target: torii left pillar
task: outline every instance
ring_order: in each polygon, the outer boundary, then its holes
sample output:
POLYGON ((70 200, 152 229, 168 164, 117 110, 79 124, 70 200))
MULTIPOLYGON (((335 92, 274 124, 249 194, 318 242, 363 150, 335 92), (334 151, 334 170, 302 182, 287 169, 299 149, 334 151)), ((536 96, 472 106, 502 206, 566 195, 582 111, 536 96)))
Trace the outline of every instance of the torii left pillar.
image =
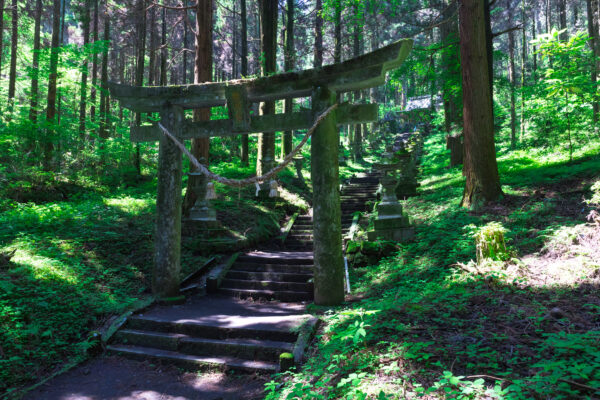
MULTIPOLYGON (((180 296, 180 260, 181 238, 182 177, 182 152, 166 135, 161 135, 159 151, 158 175, 157 215, 155 242, 155 261, 152 282, 152 289, 155 296, 159 299, 167 299, 180 296)), ((161 122, 166 129, 176 137, 180 137, 184 116, 184 109, 174 106, 168 106, 160 112, 161 122)))

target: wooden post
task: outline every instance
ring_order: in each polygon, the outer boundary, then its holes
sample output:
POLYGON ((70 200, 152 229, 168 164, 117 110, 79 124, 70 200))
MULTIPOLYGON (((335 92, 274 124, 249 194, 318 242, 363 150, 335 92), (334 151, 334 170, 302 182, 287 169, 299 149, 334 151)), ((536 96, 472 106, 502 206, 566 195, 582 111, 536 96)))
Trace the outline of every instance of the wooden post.
MULTIPOLYGON (((182 152, 167 136, 161 135, 159 151, 158 174, 157 215, 155 247, 155 261, 152 284, 153 292, 157 298, 161 299, 179 296, 181 231, 182 183, 182 152)), ((184 113, 182 107, 170 106, 161 111, 161 121, 164 127, 176 137, 180 137, 182 124, 184 119, 184 113)))
MULTIPOLYGON (((314 283, 315 303, 319 305, 338 305, 344 301, 344 272, 342 250, 340 197, 339 188, 339 174, 338 153, 339 133, 336 127, 337 117, 335 110, 321 122, 311 138, 311 174, 313 185, 313 220, 314 250, 314 283)), ((313 113, 317 115, 335 103, 336 94, 324 86, 313 89, 312 100, 313 113)))

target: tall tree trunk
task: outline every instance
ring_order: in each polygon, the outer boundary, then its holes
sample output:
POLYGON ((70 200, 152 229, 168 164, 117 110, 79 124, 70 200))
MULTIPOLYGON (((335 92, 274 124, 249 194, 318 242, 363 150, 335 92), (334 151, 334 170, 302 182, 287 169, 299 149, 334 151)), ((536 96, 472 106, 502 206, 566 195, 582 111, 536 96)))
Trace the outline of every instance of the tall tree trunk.
POLYGON ((102 57, 101 74, 100 112, 100 125, 99 136, 103 139, 107 139, 109 135, 109 129, 108 122, 109 111, 108 80, 108 59, 109 47, 108 43, 110 39, 110 19, 108 13, 108 2, 105 3, 104 18, 104 35, 103 39, 106 44, 106 47, 103 51, 102 57))
MULTIPOLYGON (((137 26, 136 32, 137 36, 137 50, 136 59, 135 82, 135 86, 143 86, 144 82, 144 73, 146 38, 146 0, 137 0, 136 8, 137 26)), ((141 175, 141 156, 139 143, 136 143, 136 151, 134 163, 138 175, 141 175)), ((135 113, 135 123, 137 127, 141 124, 141 113, 135 113)), ((94 0, 97 4, 98 0, 94 0)))
POLYGON ((185 18, 183 30, 183 48, 184 46, 182 65, 182 84, 187 84, 188 80, 188 53, 187 48, 188 50, 189 34, 189 29, 187 20, 188 18, 187 10, 183 10, 183 18, 185 18))
MULTIPOLYGON (((194 83, 198 84, 212 81, 213 58, 212 60, 213 48, 212 32, 213 26, 213 0, 198 0, 196 11, 196 29, 195 45, 196 49, 195 56, 194 83)), ((209 153, 210 143, 209 138, 200 138, 196 139, 192 139, 191 148, 192 154, 201 162, 207 166, 209 163, 209 153)), ((186 214, 194 204, 197 197, 192 188, 195 186, 199 177, 189 177, 188 184, 184 200, 183 211, 186 214)), ((194 109, 194 121, 206 121, 210 120, 211 114, 210 108, 194 109)), ((196 168, 191 166, 190 169, 193 170, 196 168)))
POLYGON ((34 30, 34 45, 33 50, 32 71, 30 109, 29 119, 35 124, 37 120, 38 110, 38 98, 39 76, 39 64, 41 19, 42 9, 42 0, 36 0, 36 8, 34 30))
MULTIPOLYGON (((89 70, 87 54, 81 69, 80 97, 79 118, 79 134, 82 140, 85 134, 86 124, 87 82, 89 70)), ((84 0, 81 12, 82 14, 83 36, 83 47, 86 51, 88 50, 90 31, 90 23, 89 0, 84 0)), ((120 83, 124 83, 122 79, 120 83)))
POLYGON ((12 0, 12 19, 11 24, 12 28, 11 43, 11 49, 10 72, 9 79, 8 98, 11 104, 11 110, 14 97, 15 97, 16 79, 17 49, 18 50, 18 0, 12 0))
POLYGON ((46 117, 49 127, 46 134, 44 146, 44 170, 51 170, 51 162, 53 147, 53 143, 55 132, 55 126, 57 87, 57 74, 59 53, 60 25, 61 0, 54 0, 53 15, 51 46, 50 64, 48 88, 46 117))
POLYGON ((340 63, 341 61, 342 40, 341 29, 341 15, 342 11, 341 0, 335 0, 334 7, 334 63, 340 63))
MULTIPOLYGON (((534 86, 537 82, 537 48, 534 44, 532 53, 533 57, 533 70, 532 72, 533 82, 534 86)), ((536 33, 538 18, 537 10, 535 9, 534 8, 533 14, 532 35, 532 36, 535 40, 537 37, 537 33, 536 33)))
POLYGON ((546 29, 546 33, 550 33, 551 29, 551 21, 552 23, 551 13, 550 0, 546 0, 545 3, 545 17, 546 29))
POLYGON ((321 67, 323 63, 323 18, 322 13, 323 9, 322 4, 322 0, 316 0, 315 15, 315 27, 314 36, 315 34, 314 48, 313 67, 321 67))
POLYGON ((560 30, 564 30, 564 32, 560 34, 560 40, 564 41, 568 40, 567 19, 566 10, 566 0, 558 0, 558 10, 559 18, 560 30))
MULTIPOLYGON (((514 48, 515 46, 514 31, 511 31, 508 33, 509 37, 509 71, 510 93, 510 124, 511 134, 510 138, 511 142, 511 148, 515 149, 516 145, 516 127, 515 94, 515 69, 514 48)), ((509 15, 509 20, 512 20, 512 15, 509 15)))
POLYGON ((521 9, 522 25, 521 34, 521 103, 521 107, 520 130, 520 141, 523 142, 525 134, 525 97, 526 75, 527 44, 526 35, 526 25, 525 0, 522 0, 521 9))
POLYGON ((3 52, 3 44, 4 22, 4 16, 5 0, 0 0, 0 80, 1 78, 2 62, 3 56, 2 58, 3 52))
MULTIPOLYGON (((242 77, 246 77, 248 74, 248 59, 247 20, 247 7, 246 0, 240 0, 241 29, 241 73, 242 77)), ((249 165, 249 138, 247 134, 245 135, 241 135, 241 163, 244 167, 249 165)))
POLYGON ((593 103, 592 101, 593 111, 593 122, 595 130, 597 131, 600 108, 598 99, 596 85, 597 87, 598 65, 598 59, 600 56, 600 45, 598 37, 598 22, 594 17, 593 4, 592 0, 586 0, 588 32, 590 39, 590 46, 594 55, 594 61, 592 62, 591 81, 594 88, 593 103))
POLYGON ((453 18, 440 26, 440 31, 441 41, 444 47, 441 57, 442 66, 448 78, 443 80, 442 84, 445 125, 445 131, 450 132, 454 124, 460 124, 460 113, 458 107, 459 100, 454 92, 452 87, 454 82, 450 77, 458 76, 460 72, 458 67, 458 63, 455 51, 456 46, 454 44, 458 39, 458 28, 457 21, 454 17, 456 10, 456 5, 448 1, 441 4, 444 9, 444 14, 443 19, 453 18))
MULTIPOLYGON (((278 15, 278 0, 259 0, 261 36, 261 48, 264 59, 262 67, 262 75, 265 76, 276 72, 276 34, 278 15)), ((258 154, 256 169, 257 175, 259 176, 270 170, 274 166, 275 144, 275 133, 259 133, 258 154)), ((275 101, 269 101, 261 103, 260 112, 261 115, 275 114, 275 101)))
POLYGON ((464 161, 464 170, 466 177, 466 183, 461 204, 465 207, 477 207, 486 202, 498 199, 502 194, 499 178, 495 150, 493 117, 488 62, 488 47, 486 39, 486 27, 484 5, 481 0, 463 0, 459 6, 460 34, 460 43, 463 85, 463 109, 464 143, 465 156, 464 161))
POLYGON ((167 59, 168 57, 166 33, 167 29, 166 14, 166 8, 163 7, 162 12, 161 42, 161 64, 160 69, 160 86, 167 86, 167 59))
MULTIPOLYGON (((353 30, 353 56, 357 58, 360 54, 361 31, 361 27, 359 19, 359 3, 354 3, 354 13, 355 17, 353 30)), ((352 152, 353 160, 358 162, 362 157, 362 124, 354 124, 354 132, 352 144, 352 152)), ((361 91, 355 91, 353 96, 354 98, 354 103, 359 103, 361 98, 361 91)))
POLYGON ((157 29, 155 29, 156 23, 156 10, 157 6, 152 5, 148 10, 149 16, 149 22, 150 28, 149 49, 148 86, 155 86, 156 68, 156 39, 157 29))
MULTIPOLYGON (((294 0, 287 0, 286 32, 284 65, 285 71, 292 71, 294 68, 294 60, 295 56, 294 43, 294 0)), ((283 136, 282 157, 284 157, 292 151, 293 143, 293 131, 286 131, 283 136)), ((285 99, 285 113, 291 114, 293 110, 293 99, 285 99)))
MULTIPOLYGON (((92 77, 90 99, 90 120, 95 123, 96 111, 97 80, 98 70, 98 54, 95 50, 92 57, 92 77)), ((99 39, 99 0, 93 0, 94 4, 93 33, 93 43, 96 44, 99 39)), ((144 21, 144 32, 145 30, 145 19, 144 21)), ((140 33, 138 30, 138 36, 140 33)), ((144 8, 145 10, 145 3, 144 8)), ((138 60, 139 62, 139 55, 138 60)))

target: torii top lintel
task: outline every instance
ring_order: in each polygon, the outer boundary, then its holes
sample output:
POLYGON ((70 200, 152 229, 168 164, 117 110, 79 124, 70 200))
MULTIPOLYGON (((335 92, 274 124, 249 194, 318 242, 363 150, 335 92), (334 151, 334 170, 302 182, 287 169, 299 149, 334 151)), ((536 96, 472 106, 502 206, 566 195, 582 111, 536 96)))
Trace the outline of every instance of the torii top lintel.
POLYGON ((229 92, 243 90, 248 101, 255 102, 309 96, 315 86, 327 86, 331 91, 344 92, 370 88, 384 84, 386 72, 400 66, 411 51, 413 42, 411 39, 402 39, 382 48, 344 62, 313 69, 296 72, 281 73, 266 77, 212 83, 157 87, 137 87, 112 83, 107 84, 112 96, 121 101, 122 106, 137 112, 158 112, 166 106, 173 105, 188 109, 226 105, 229 92))

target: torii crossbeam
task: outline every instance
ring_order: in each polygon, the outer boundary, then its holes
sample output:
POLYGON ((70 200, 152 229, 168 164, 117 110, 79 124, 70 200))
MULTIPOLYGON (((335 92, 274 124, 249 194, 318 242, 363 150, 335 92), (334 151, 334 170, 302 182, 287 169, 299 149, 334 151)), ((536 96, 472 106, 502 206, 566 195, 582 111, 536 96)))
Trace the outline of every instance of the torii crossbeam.
MULTIPOLYGON (((303 71, 284 73, 253 79, 234 80, 226 82, 160 87, 136 87, 112 83, 107 84, 112 96, 120 101, 122 106, 136 112, 159 112, 163 126, 179 139, 201 138, 310 128, 317 116, 334 104, 337 93, 366 89, 384 84, 387 72, 400 66, 412 49, 412 39, 403 39, 375 51, 341 63, 303 71), (312 110, 293 113, 258 116, 250 115, 251 103, 302 97, 312 96, 312 110), (211 121, 193 122, 185 120, 184 110, 227 105, 230 119, 211 121)), ((311 174, 313 185, 314 254, 314 278, 315 304, 334 305, 343 302, 344 294, 338 154, 339 139, 336 125, 365 123, 377 120, 378 109, 376 104, 349 105, 345 103, 321 122, 311 139, 311 174)), ((182 154, 178 147, 162 134, 158 125, 131 128, 131 141, 160 141, 158 173, 157 221, 153 291, 158 298, 179 296, 180 249, 181 243, 181 198, 182 154)))

